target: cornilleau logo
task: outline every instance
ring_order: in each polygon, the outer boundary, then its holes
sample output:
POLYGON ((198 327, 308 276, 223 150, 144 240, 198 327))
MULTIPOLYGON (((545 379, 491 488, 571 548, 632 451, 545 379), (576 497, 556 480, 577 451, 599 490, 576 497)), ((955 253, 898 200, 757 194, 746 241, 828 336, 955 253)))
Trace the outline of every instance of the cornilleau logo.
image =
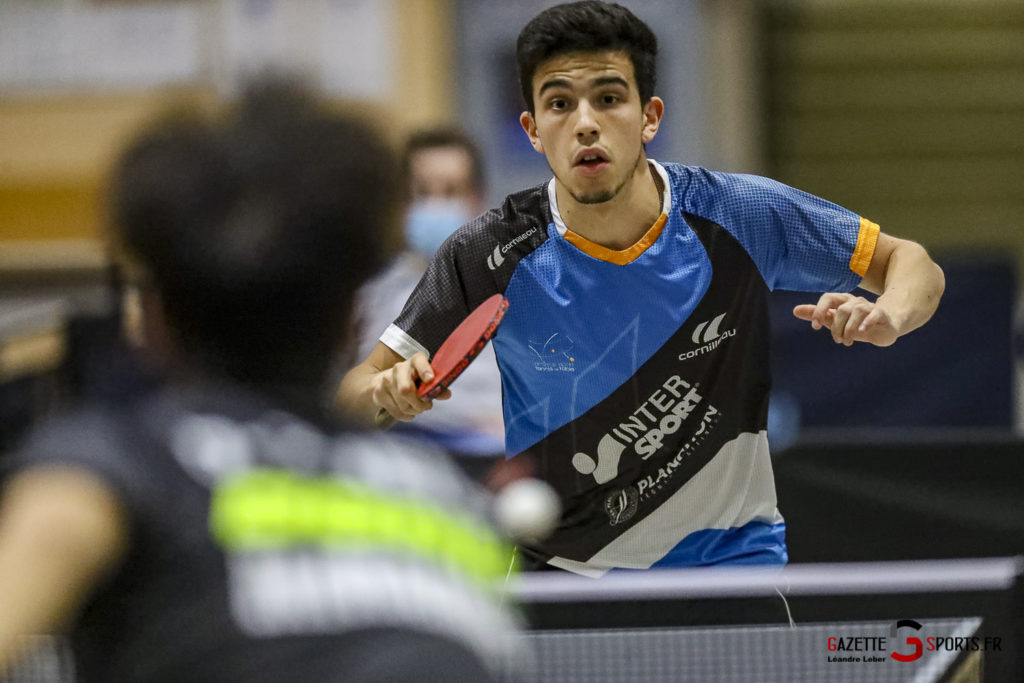
POLYGON ((717 339, 720 335, 718 330, 726 314, 722 313, 709 322, 705 321, 697 325, 691 337, 694 343, 700 344, 702 340, 702 332, 703 334, 703 342, 707 343, 717 339))
POLYGON ((487 263, 490 270, 494 270, 502 265, 504 261, 504 257, 501 253, 500 246, 495 246, 493 253, 487 257, 487 263))
POLYGON ((490 270, 495 270, 503 264, 505 260, 504 254, 507 254, 509 250, 535 233, 537 228, 531 228, 517 236, 507 244, 495 246, 494 250, 487 258, 487 264, 490 270))
POLYGON ((722 313, 711 320, 702 322, 696 326, 691 336, 691 340, 696 344, 702 344, 698 348, 690 350, 679 355, 678 360, 684 361, 712 351, 730 337, 735 336, 736 328, 720 332, 719 329, 727 313, 722 313))

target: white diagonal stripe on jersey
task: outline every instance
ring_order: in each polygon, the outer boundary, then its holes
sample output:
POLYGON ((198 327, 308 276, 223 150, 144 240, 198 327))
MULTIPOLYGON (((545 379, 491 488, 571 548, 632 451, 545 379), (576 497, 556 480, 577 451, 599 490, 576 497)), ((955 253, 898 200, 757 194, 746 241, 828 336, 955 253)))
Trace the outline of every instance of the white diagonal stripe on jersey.
POLYGON ((772 524, 783 522, 778 510, 766 430, 755 433, 744 433, 726 443, 708 463, 656 510, 600 550, 585 563, 558 557, 548 560, 551 565, 589 576, 599 576, 614 567, 631 568, 648 568, 662 558, 689 534, 708 529, 725 529, 739 527, 757 519, 772 524))

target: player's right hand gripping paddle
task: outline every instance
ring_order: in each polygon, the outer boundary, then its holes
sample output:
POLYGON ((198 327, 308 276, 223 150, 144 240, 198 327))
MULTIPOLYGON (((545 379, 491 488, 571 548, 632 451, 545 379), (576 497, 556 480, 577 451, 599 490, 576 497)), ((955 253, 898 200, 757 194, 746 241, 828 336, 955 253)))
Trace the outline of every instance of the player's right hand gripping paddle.
MULTIPOLYGON (((508 308, 508 300, 500 294, 494 294, 479 305, 445 340, 434 355, 431 361, 434 377, 431 381, 422 383, 418 386, 417 393, 421 398, 433 399, 442 393, 465 369, 479 354, 494 335, 508 308)), ((394 423, 395 419, 385 408, 381 408, 375 418, 375 424, 381 428, 387 428, 394 423)))

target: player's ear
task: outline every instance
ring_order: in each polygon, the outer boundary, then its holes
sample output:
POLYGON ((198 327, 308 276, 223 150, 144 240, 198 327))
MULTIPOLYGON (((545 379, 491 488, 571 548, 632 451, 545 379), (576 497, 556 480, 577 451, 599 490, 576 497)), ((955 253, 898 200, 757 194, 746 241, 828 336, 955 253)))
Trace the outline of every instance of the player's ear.
POLYGON ((520 118, 520 123, 530 140, 532 146, 537 152, 543 154, 544 150, 543 145, 538 134, 535 120, 532 114, 528 111, 522 111, 520 118))
POLYGON ((643 111, 644 117, 642 132, 642 142, 645 144, 651 142, 654 138, 659 128, 664 111, 664 102, 658 97, 651 97, 644 107, 643 111))

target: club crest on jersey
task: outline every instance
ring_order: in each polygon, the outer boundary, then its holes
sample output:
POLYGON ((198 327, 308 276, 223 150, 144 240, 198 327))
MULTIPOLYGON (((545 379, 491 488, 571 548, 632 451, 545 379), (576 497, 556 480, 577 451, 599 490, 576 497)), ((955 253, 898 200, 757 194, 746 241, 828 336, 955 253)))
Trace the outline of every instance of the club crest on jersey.
MULTIPOLYGON (((672 491, 677 485, 672 483, 683 464, 709 436, 719 421, 720 413, 713 405, 705 404, 701 417, 689 437, 680 444, 673 457, 659 461, 657 468, 648 468, 645 474, 623 488, 612 491, 604 500, 604 508, 612 527, 634 518, 640 508, 657 495, 672 491)), ((573 459, 573 466, 582 474, 592 474, 597 482, 609 481, 617 475, 620 459, 627 447, 615 439, 612 434, 606 434, 598 445, 598 461, 583 453, 576 453, 573 459)))
POLYGON ((533 367, 539 372, 575 372, 576 368, 575 363, 576 359, 573 350, 575 343, 571 338, 557 332, 544 338, 531 336, 528 340, 528 347, 538 357, 533 367))
POLYGON ((679 354, 678 359, 682 362, 710 352, 714 350, 729 338, 735 336, 736 328, 719 331, 727 313, 722 313, 710 320, 701 322, 695 327, 691 337, 692 342, 698 345, 697 348, 691 349, 679 354))
POLYGON ((607 497, 604 502, 604 509, 609 518, 611 526, 615 526, 625 522, 635 516, 639 506, 639 494, 637 489, 632 486, 627 486, 626 488, 616 491, 607 497))

